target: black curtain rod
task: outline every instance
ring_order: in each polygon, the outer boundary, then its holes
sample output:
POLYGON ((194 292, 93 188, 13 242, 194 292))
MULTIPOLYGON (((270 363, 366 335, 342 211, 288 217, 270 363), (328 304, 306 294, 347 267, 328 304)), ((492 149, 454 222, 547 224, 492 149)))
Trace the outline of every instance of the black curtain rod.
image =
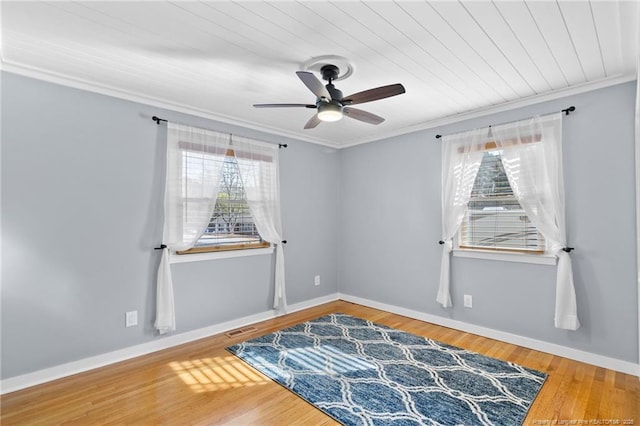
MULTIPOLYGON (((153 116, 152 119, 154 121, 159 125, 161 121, 164 122, 168 122, 168 120, 160 118, 156 116, 153 116)), ((286 148, 289 146, 286 144, 278 144, 278 147, 281 148, 286 148)), ((156 248, 159 249, 161 248, 156 248)))
MULTIPOLYGON (((565 115, 569 115, 571 111, 572 112, 576 110, 575 106, 571 106, 569 107, 560 111, 565 113, 565 115)), ((436 139, 440 139, 443 135, 439 134, 435 135, 436 139)), ((488 126, 491 127, 491 125, 488 126)))

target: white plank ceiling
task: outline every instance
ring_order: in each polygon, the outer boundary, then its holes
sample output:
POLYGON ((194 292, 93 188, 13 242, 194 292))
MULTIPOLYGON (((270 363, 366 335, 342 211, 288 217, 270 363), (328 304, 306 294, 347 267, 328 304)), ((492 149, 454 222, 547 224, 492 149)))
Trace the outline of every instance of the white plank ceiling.
POLYGON ((581 90, 635 79, 638 56, 639 5, 637 1, 386 1, 354 2, 292 1, 238 2, 144 1, 0 2, 2 67, 7 71, 110 94, 291 137, 337 147, 353 145, 432 126, 485 111, 523 104, 581 90), (303 108, 255 109, 253 103, 315 103, 315 97, 294 74, 315 58, 330 55, 343 56, 354 69, 353 75, 334 83, 345 95, 388 84, 403 83, 407 93, 357 106, 387 119, 377 126, 346 118, 308 130, 302 128, 315 111, 303 108))

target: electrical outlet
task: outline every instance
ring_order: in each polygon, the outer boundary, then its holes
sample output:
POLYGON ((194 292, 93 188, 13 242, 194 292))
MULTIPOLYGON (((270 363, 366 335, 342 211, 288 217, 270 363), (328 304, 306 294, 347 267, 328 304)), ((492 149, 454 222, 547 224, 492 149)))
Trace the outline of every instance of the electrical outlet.
POLYGON ((320 275, 316 275, 314 279, 314 284, 315 286, 319 286, 321 282, 320 279, 320 275))
POLYGON ((136 326, 138 323, 138 312, 136 311, 129 311, 131 312, 126 312, 125 317, 125 327, 129 327, 136 326))
POLYGON ((464 295, 464 307, 468 308, 472 308, 472 296, 470 295, 464 295))

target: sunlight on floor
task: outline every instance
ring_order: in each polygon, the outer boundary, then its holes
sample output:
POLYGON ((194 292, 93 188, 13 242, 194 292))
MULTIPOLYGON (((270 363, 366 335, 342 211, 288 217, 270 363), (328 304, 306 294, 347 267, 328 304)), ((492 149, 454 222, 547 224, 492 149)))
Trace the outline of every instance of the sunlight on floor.
POLYGON ((192 391, 198 393, 216 391, 247 386, 253 386, 267 384, 269 380, 260 375, 247 366, 240 360, 232 356, 217 357, 175 362, 171 362, 169 365, 185 384, 189 386, 192 391))
POLYGON ((326 372, 329 374, 341 374, 363 370, 376 369, 375 365, 359 357, 347 354, 330 345, 322 345, 314 347, 309 347, 297 348, 287 351, 288 358, 310 371, 326 372))

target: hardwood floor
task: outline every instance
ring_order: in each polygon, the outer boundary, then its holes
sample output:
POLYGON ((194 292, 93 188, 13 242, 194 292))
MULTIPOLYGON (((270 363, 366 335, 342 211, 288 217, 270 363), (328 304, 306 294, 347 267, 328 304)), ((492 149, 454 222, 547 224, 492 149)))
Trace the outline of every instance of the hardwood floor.
POLYGON ((119 425, 154 424, 177 425, 333 425, 337 423, 317 409, 249 367, 224 349, 229 345, 329 313, 340 312, 368 319, 382 324, 545 372, 548 378, 524 422, 529 425, 640 425, 640 380, 636 377, 559 357, 342 301, 337 301, 257 324, 257 332, 232 338, 222 334, 9 394, 0 397, 2 425, 119 425))

